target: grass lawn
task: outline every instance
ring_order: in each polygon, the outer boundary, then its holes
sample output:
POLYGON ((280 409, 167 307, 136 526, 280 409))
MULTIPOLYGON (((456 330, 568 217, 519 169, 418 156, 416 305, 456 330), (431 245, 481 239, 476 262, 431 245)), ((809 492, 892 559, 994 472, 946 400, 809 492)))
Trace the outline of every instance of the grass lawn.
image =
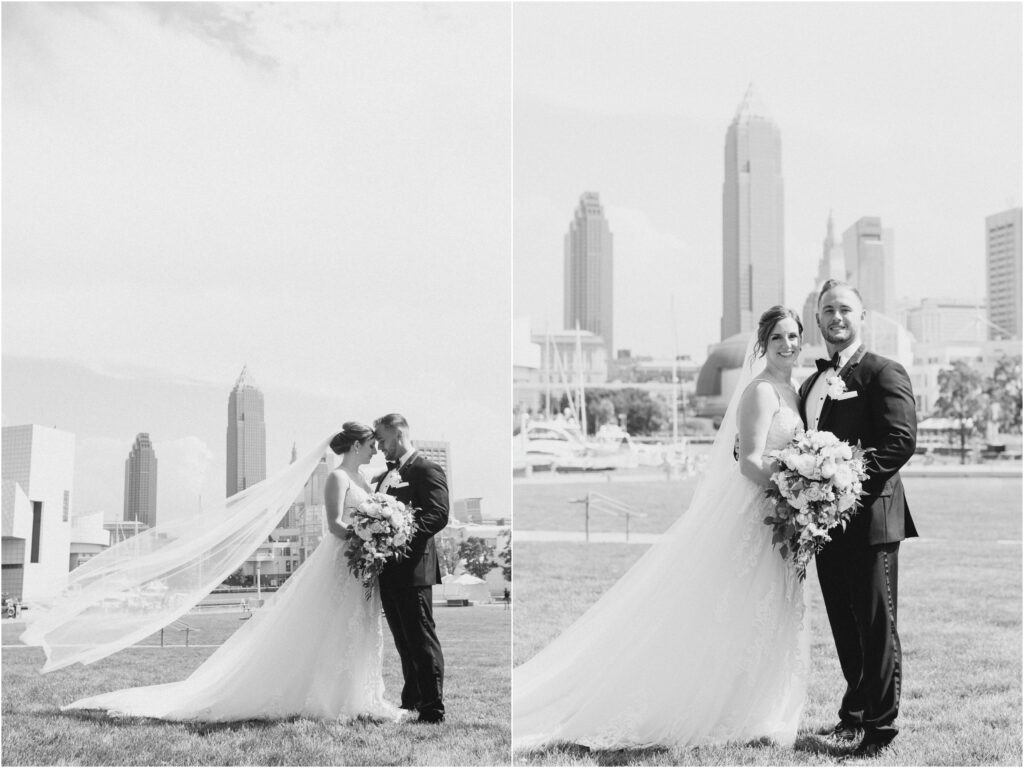
MULTIPOLYGON (((577 481, 553 484, 517 482, 513 486, 514 526, 522 530, 584 531, 584 505, 568 501, 583 498, 587 492, 599 493, 626 504, 649 516, 644 518, 630 518, 630 532, 657 533, 664 531, 689 505, 696 485, 696 478, 666 480, 655 475, 651 482, 609 482, 604 475, 594 475, 577 481)), ((625 532, 624 519, 606 514, 594 513, 590 520, 590 530, 596 532, 625 532)))
MULTIPOLYGON (((900 718, 901 733, 894 747, 875 760, 853 760, 813 735, 816 728, 834 724, 843 683, 814 570, 810 570, 806 584, 811 596, 812 664, 808 701, 795 749, 739 744, 691 749, 637 750, 590 752, 567 745, 515 754, 516 764, 559 765, 830 765, 849 762, 894 765, 1021 765, 1021 645, 1021 481, 1017 479, 906 479, 907 495, 922 539, 901 546, 899 618, 905 673, 900 718)), ((646 545, 519 542, 515 547, 515 663, 525 661, 584 611, 647 549, 646 545)), ((662 530, 673 520, 666 490, 674 484, 664 482, 656 488, 622 486, 637 498, 666 498, 666 511, 658 517, 662 530)), ((546 487, 552 509, 562 503, 566 485, 546 487)), ((539 494, 530 493, 530 503, 538 509, 544 506, 539 494)), ((516 527, 520 526, 518 498, 523 486, 517 485, 516 527)))
MULTIPOLYGON (((182 680, 215 649, 211 648, 131 648, 88 666, 77 665, 44 675, 38 674, 44 658, 39 648, 4 649, 2 663, 2 762, 6 765, 397 765, 434 766, 461 765, 508 765, 510 750, 510 611, 498 607, 436 608, 435 617, 446 660, 446 723, 438 725, 380 723, 361 721, 346 724, 303 719, 275 722, 252 721, 218 725, 168 723, 138 718, 120 719, 59 713, 59 707, 86 695, 127 687, 182 680)), ((201 630, 189 642, 206 644, 222 642, 240 623, 237 613, 186 616, 187 623, 201 630)), ((402 684, 399 659, 387 637, 384 665, 387 698, 396 702, 402 684)), ((21 623, 4 622, 3 645, 15 643, 21 623)), ((183 643, 181 635, 168 632, 166 642, 183 643)), ((268 674, 287 674, 287 670, 268 670, 268 674)))

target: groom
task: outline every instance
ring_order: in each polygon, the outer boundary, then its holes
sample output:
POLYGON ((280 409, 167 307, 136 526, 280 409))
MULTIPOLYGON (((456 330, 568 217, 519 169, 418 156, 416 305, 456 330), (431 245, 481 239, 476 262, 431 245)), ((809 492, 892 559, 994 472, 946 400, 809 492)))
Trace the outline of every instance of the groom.
POLYGON ((858 290, 845 282, 828 280, 819 294, 816 318, 832 360, 818 360, 818 371, 800 386, 800 411, 808 430, 827 430, 850 444, 872 449, 865 457, 867 474, 861 505, 845 529, 831 531, 831 540, 816 557, 817 573, 847 689, 843 697, 837 725, 821 733, 852 743, 862 730, 863 736, 854 754, 873 757, 894 739, 902 679, 901 648, 896 626, 897 612, 898 551, 901 539, 918 536, 904 494, 899 470, 914 453, 916 440, 916 407, 909 377, 901 364, 865 350, 860 338, 866 313, 858 290))
POLYGON ((448 490, 445 474, 440 466, 422 456, 412 445, 408 423, 402 415, 391 413, 374 421, 375 439, 387 462, 387 470, 377 481, 376 491, 389 494, 413 509, 417 527, 406 558, 387 562, 380 574, 379 581, 384 612, 401 660, 404 680, 400 706, 405 710, 418 711, 420 722, 440 723, 444 720, 443 689, 444 660, 432 615, 432 585, 440 582, 440 568, 433 537, 447 525, 449 512, 448 490))

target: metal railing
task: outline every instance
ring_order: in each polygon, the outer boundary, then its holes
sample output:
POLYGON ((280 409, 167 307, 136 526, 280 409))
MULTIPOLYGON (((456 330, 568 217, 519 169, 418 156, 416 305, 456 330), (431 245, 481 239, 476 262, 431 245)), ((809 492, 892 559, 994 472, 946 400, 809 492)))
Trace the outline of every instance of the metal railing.
POLYGON ((590 517, 593 512, 603 513, 616 517, 625 518, 625 541, 629 542, 630 524, 631 517, 646 518, 648 514, 636 510, 625 503, 596 492, 588 492, 585 497, 577 499, 569 499, 569 503, 582 503, 584 507, 585 539, 589 543, 589 529, 590 517))
POLYGON ((176 620, 166 627, 161 629, 160 632, 160 646, 164 648, 164 636, 165 630, 170 628, 185 633, 185 646, 189 647, 190 632, 199 632, 200 630, 191 626, 180 620, 176 620))

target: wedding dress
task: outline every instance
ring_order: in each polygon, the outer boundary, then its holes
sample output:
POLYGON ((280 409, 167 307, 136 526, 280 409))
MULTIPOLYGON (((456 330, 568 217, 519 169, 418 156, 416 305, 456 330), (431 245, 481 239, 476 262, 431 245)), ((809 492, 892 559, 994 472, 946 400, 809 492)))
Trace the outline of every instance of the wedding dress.
MULTIPOLYGON (((345 541, 328 533, 309 558, 266 603, 184 681, 121 690, 82 699, 62 708, 66 711, 104 709, 111 715, 152 717, 168 720, 214 722, 253 719, 280 719, 297 716, 325 719, 349 719, 359 716, 397 720, 401 710, 385 701, 382 673, 383 639, 379 590, 367 601, 361 582, 350 574, 344 554, 345 541)), ((368 495, 363 489, 351 483, 344 503, 343 521, 368 495)))
MULTIPOLYGON (((809 644, 802 584, 772 545, 772 529, 763 522, 767 508, 762 487, 743 476, 732 456, 739 387, 720 430, 706 477, 699 486, 689 509, 635 565, 575 623, 513 673, 513 736, 515 749, 529 749, 556 742, 570 742, 601 749, 653 746, 680 746, 754 740, 765 737, 792 746, 803 707, 809 663, 809 644)), ((764 451, 782 447, 802 425, 799 414, 779 395, 764 451)))

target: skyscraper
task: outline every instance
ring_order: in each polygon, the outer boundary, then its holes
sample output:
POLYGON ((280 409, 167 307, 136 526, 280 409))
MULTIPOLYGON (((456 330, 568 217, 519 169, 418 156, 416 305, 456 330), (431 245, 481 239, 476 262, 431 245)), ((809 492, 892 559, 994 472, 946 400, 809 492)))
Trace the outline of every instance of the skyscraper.
POLYGON ((1018 207, 986 217, 986 260, 988 304, 989 338, 995 340, 1022 337, 1022 208, 1018 207))
POLYGON ((894 245, 892 229, 883 228, 880 217, 867 216, 861 218, 845 231, 843 237, 843 248, 849 282, 857 288, 863 299, 865 309, 892 317, 895 311, 894 296, 894 245))
POLYGON ((817 301, 821 286, 829 279, 846 280, 845 257, 841 246, 836 240, 834 234, 834 222, 831 210, 827 223, 827 234, 822 246, 822 253, 819 261, 818 272, 814 288, 805 301, 802 318, 804 328, 803 333, 805 345, 818 345, 823 343, 820 331, 816 323, 817 301))
POLYGON ((753 330, 761 312, 773 305, 782 304, 784 298, 783 180, 781 173, 781 138, 779 130, 751 84, 748 89, 727 131, 725 147, 725 177, 723 187, 723 312, 721 320, 722 338, 753 330))
POLYGON ((125 474, 123 520, 129 522, 140 522, 152 528, 156 523, 157 495, 157 459, 148 433, 139 433, 136 438, 125 464, 125 474))
POLYGON ((227 436, 227 474, 226 493, 228 498, 266 478, 266 445, 263 395, 245 366, 243 368, 229 397, 227 436))
POLYGON ((589 331, 603 338, 610 360, 613 348, 613 275, 612 236, 597 193, 584 192, 564 240, 564 316, 566 329, 575 329, 578 323, 580 329, 589 331))

